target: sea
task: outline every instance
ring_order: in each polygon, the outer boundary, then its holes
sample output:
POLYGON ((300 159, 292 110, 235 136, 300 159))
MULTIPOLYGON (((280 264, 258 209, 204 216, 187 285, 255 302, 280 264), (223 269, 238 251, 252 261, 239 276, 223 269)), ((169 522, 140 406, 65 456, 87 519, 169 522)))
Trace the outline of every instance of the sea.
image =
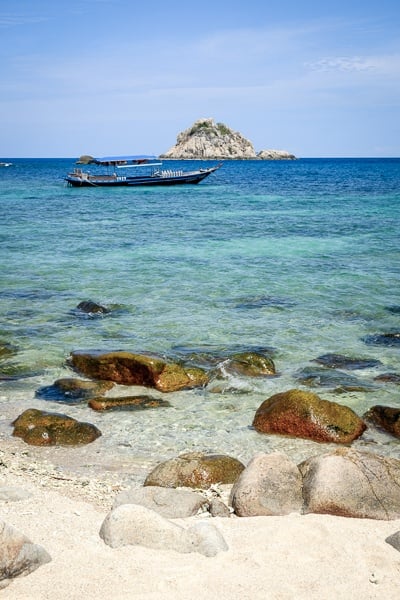
MULTIPOLYGON (((374 404, 400 407, 399 360, 400 330, 400 159, 301 159, 290 161, 225 161, 222 167, 199 185, 145 188, 71 188, 63 180, 76 159, 7 159, 13 166, 0 168, 0 348, 0 440, 12 437, 12 420, 29 407, 61 413, 95 424, 103 432, 88 455, 69 449, 76 463, 111 469, 144 469, 185 452, 224 453, 247 462, 258 452, 282 451, 297 463, 335 445, 255 432, 252 426, 255 411, 264 400, 277 393, 296 388, 312 391, 321 397, 351 407, 360 417, 374 404), (207 387, 164 394, 147 389, 116 386, 109 395, 143 393, 168 400, 170 406, 138 411, 95 412, 84 402, 74 403, 45 398, 39 392, 61 377, 80 377, 67 366, 70 352, 82 349, 156 354, 174 360, 211 357, 226 378, 207 387), (257 351, 273 357, 277 375, 253 378, 223 372, 223 361, 234 352, 257 351), (108 314, 89 315, 77 310, 78 303, 89 300, 109 308, 108 314), (357 365, 344 363, 338 370, 320 360, 330 354, 364 361, 357 365)), ((400 458, 399 440, 371 426, 352 444, 355 448, 400 458)), ((199 161, 167 161, 169 169, 198 169, 199 161)), ((51 457, 51 448, 37 450, 51 457)), ((204 161, 200 166, 211 166, 214 161, 204 161)))

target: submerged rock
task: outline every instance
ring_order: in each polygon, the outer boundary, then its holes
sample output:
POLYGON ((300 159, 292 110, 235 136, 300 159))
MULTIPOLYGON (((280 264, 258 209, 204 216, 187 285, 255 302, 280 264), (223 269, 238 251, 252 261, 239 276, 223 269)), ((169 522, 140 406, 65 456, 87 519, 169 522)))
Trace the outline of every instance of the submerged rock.
POLYGON ((155 486, 176 488, 179 487, 186 487, 203 489, 207 489, 213 484, 220 483, 225 484, 230 483, 234 483, 245 467, 241 462, 236 459, 226 455, 195 453, 188 453, 159 464, 147 477, 144 484, 146 486, 155 486))
POLYGON ((67 403, 77 403, 83 400, 105 393, 114 387, 113 381, 91 381, 72 378, 62 378, 55 381, 52 385, 39 388, 36 392, 35 396, 42 399, 67 403))
POLYGON ((131 396, 111 397, 103 398, 105 397, 94 398, 90 399, 88 403, 89 407, 97 411, 122 410, 128 410, 135 411, 148 409, 152 408, 167 407, 171 406, 168 401, 151 397, 151 396, 140 395, 138 396, 131 396))
POLYGON ((372 384, 362 380, 355 376, 335 369, 328 369, 324 367, 312 366, 303 368, 296 376, 297 380, 302 385, 312 388, 320 387, 329 388, 338 393, 354 391, 368 392, 377 388, 372 384))
POLYGON ((386 347, 396 346, 400 346, 400 332, 395 332, 393 333, 386 333, 370 335, 363 338, 364 342, 369 345, 388 346, 386 347))
POLYGON ((17 348, 7 342, 0 340, 0 360, 7 358, 5 359, 7 359, 17 354, 17 348))
POLYGON ((379 405, 375 405, 368 410, 364 415, 364 419, 373 423, 390 433, 396 437, 400 438, 400 408, 379 405))
POLYGON ((67 446, 74 446, 87 444, 92 442, 100 436, 101 432, 92 424, 78 421, 72 418, 62 414, 46 412, 35 409, 26 409, 12 424, 14 427, 13 436, 22 438, 27 443, 31 445, 42 446, 56 445, 67 446))
POLYGON ((314 361, 327 367, 336 369, 337 368, 345 369, 350 370, 355 370, 371 368, 381 365, 381 361, 373 359, 355 358, 333 353, 329 353, 324 355, 320 356, 314 361))
POLYGON ((90 300, 86 301, 83 301, 78 304, 77 309, 82 312, 88 314, 106 314, 110 312, 107 308, 97 303, 90 300))
POLYGON ((400 385, 400 374, 396 373, 384 373, 379 375, 374 378, 374 381, 386 383, 393 383, 399 385, 400 385))
POLYGON ((253 352, 245 352, 241 353, 235 354, 224 363, 224 368, 227 372, 245 376, 248 377, 255 377, 272 376, 276 374, 276 370, 274 362, 270 357, 253 352))
POLYGON ((321 399, 315 394, 296 389, 276 394, 264 401, 257 410, 253 422, 254 428, 261 433, 271 433, 311 439, 319 442, 350 443, 361 435, 366 428, 365 423, 349 408, 336 403, 321 399))

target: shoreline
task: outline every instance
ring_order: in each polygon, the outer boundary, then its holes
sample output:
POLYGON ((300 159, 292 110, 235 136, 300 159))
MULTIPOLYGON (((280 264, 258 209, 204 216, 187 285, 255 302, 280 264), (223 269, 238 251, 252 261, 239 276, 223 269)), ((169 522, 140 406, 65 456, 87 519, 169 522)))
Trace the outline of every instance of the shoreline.
MULTIPOLYGON (((400 529, 400 521, 379 521, 312 514, 302 515, 295 513, 277 517, 216 517, 211 520, 227 542, 228 550, 210 558, 197 553, 183 554, 173 551, 151 549, 139 546, 128 546, 112 549, 99 537, 99 530, 119 490, 117 482, 95 479, 87 481, 73 475, 57 477, 55 470, 48 465, 33 464, 29 457, 16 455, 14 444, 9 444, 0 444, 1 484, 30 491, 31 497, 17 501, 1 502, 2 519, 48 551, 52 560, 27 576, 17 578, 0 592, 4 600, 49 600, 54 598, 55 588, 57 600, 92 600, 109 597, 119 600, 134 598, 146 600, 185 600, 193 595, 199 600, 231 600, 237 596, 245 600, 264 600, 267 592, 270 600, 334 600, 343 596, 358 600, 386 599, 393 600, 398 597, 398 584, 400 572, 400 553, 384 541, 387 537, 400 529)), ((186 528, 197 519, 211 518, 199 515, 173 521, 186 528)))

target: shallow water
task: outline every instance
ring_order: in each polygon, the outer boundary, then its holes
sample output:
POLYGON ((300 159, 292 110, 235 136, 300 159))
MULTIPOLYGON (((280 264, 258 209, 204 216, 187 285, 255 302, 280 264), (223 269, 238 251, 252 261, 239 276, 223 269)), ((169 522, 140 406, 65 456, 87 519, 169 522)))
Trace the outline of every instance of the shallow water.
MULTIPOLYGON (((370 335, 399 331, 399 289, 400 159, 304 159, 289 162, 229 161, 201 185, 164 188, 68 188, 62 178, 73 165, 73 159, 14 159, 12 167, 0 169, 1 252, 0 341, 16 347, 16 355, 0 359, 2 373, 24 377, 0 382, 0 433, 10 436, 10 417, 31 406, 62 412, 97 424, 104 434, 96 443, 97 452, 116 464, 125 459, 147 465, 191 449, 224 452, 246 461, 257 451, 284 450, 297 461, 322 450, 313 442, 258 434, 250 427, 256 409, 265 398, 279 391, 301 386, 297 374, 326 352, 379 360, 378 367, 345 372, 360 379, 366 390, 340 393, 329 387, 311 388, 322 397, 348 405, 360 415, 372 404, 400 405, 398 384, 373 382, 378 374, 399 371, 399 347, 365 343, 370 335), (231 378, 224 393, 212 393, 210 389, 167 394, 172 407, 145 411, 97 414, 84 404, 68 406, 34 397, 36 390, 72 373, 64 363, 72 350, 84 349, 125 350, 177 356, 192 351, 228 352, 237 348, 271 348, 280 377, 260 379, 231 378), (79 315, 74 308, 88 298, 112 309, 109 314, 94 319, 79 315)), ((400 457, 398 440, 370 429, 353 445, 400 457)), ((191 162, 171 162, 171 168, 191 168, 191 162)), ((119 386, 112 393, 132 394, 132 389, 119 386)))

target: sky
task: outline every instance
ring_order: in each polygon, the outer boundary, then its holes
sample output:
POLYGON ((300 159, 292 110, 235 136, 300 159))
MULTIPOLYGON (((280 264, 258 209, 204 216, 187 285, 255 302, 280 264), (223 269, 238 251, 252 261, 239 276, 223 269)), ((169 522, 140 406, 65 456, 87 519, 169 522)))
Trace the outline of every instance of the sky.
POLYGON ((83 155, 161 154, 175 144, 177 135, 199 119, 210 117, 241 133, 253 143, 255 150, 270 149, 286 150, 300 157, 400 157, 400 2, 396 0, 354 0, 327 2, 288 0, 195 0, 182 2, 175 0, 140 2, 136 0, 0 0, 0 157, 76 157, 83 155))

